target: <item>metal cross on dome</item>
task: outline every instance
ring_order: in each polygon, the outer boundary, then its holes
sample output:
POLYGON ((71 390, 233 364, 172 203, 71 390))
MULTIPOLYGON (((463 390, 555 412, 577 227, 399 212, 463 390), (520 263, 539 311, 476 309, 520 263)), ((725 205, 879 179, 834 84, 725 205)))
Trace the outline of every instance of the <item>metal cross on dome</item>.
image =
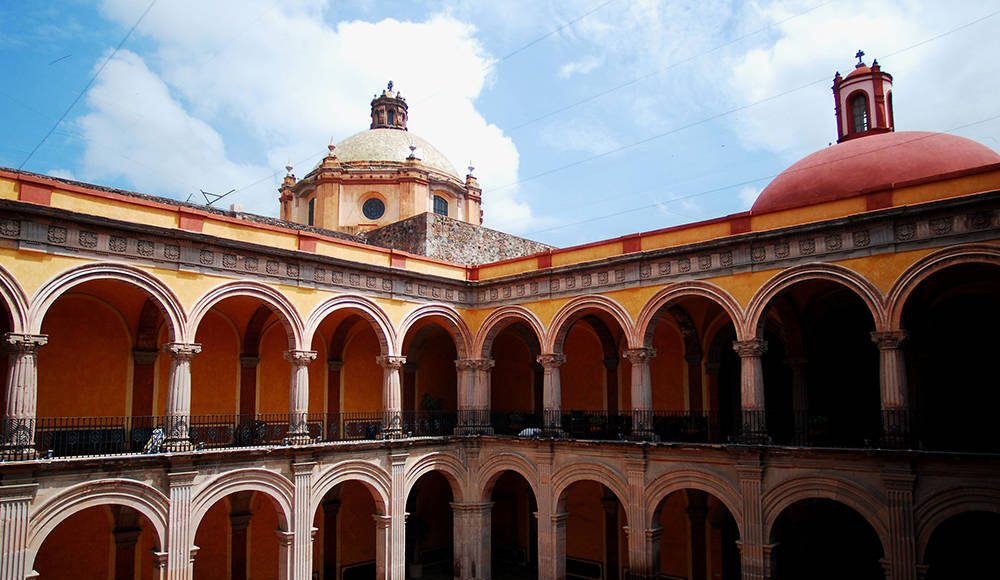
POLYGON ((864 66, 864 64, 861 58, 865 55, 864 51, 859 49, 855 56, 859 59, 857 60, 859 61, 857 66, 864 66))

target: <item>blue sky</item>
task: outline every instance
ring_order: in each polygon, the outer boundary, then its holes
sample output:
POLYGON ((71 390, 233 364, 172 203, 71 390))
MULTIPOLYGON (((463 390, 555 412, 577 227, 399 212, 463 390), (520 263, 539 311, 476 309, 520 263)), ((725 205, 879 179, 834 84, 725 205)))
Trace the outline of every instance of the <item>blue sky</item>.
POLYGON ((999 150, 1000 8, 991 2, 777 0, 773 2, 613 0, 466 2, 278 0, 158 0, 85 92, 88 82, 151 3, 147 0, 108 0, 100 2, 31 0, 0 6, 0 62, 8 78, 0 90, 0 165, 182 199, 201 189, 213 192, 238 191, 227 199, 253 212, 276 215, 277 187, 289 160, 303 176, 326 151, 326 144, 367 128, 369 99, 391 78, 410 104, 410 129, 438 146, 462 172, 471 161, 484 189, 485 224, 561 247, 745 211, 770 178, 795 160, 836 140, 830 84, 835 71, 848 72, 860 47, 893 75, 897 129, 953 132, 999 150), (80 99, 35 153, 29 155, 78 95, 80 99))

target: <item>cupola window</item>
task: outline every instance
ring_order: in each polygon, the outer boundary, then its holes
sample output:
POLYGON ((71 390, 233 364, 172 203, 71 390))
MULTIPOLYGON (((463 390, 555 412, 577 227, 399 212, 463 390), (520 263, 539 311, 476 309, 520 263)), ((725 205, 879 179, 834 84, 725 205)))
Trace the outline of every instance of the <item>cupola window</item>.
POLYGON ((449 213, 448 208, 448 204, 447 200, 440 196, 434 196, 433 201, 433 209, 434 213, 445 216, 448 216, 449 213))
POLYGON ((852 125, 850 133, 856 133, 863 132, 869 130, 869 115, 867 95, 859 93, 850 97, 849 104, 851 115, 852 125))
POLYGON ((362 210, 365 217, 370 220, 376 220, 382 217, 385 212, 385 206, 381 199, 373 197, 363 203, 362 210))
POLYGON ((308 203, 308 208, 307 225, 311 226, 315 225, 315 198, 311 198, 308 203))

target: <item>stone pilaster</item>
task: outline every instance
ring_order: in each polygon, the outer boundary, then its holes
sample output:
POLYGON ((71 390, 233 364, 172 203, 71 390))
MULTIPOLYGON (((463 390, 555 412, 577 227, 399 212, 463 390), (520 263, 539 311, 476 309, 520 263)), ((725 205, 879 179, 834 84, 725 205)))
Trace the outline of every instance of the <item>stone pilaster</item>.
MULTIPOLYGON (((298 580, 302 577, 296 575, 294 571, 296 569, 294 559, 295 532, 279 530, 274 531, 277 537, 278 547, 278 580, 298 580)), ((304 578, 309 578, 312 572, 309 572, 304 578)))
POLYGON ((289 387, 289 429, 288 433, 289 443, 293 444, 310 442, 308 423, 309 382, 308 366, 317 356, 316 351, 296 350, 291 350, 284 353, 284 358, 291 364, 289 387))
POLYGON ((910 430, 908 394, 904 352, 902 346, 907 336, 903 329, 894 331, 872 332, 871 337, 878 347, 880 358, 880 391, 883 422, 883 445, 890 447, 903 447, 909 442, 910 430))
POLYGON ((390 456, 391 465, 390 472, 391 480, 390 519, 390 528, 388 552, 391 569, 386 578, 390 580, 404 580, 406 569, 406 544, 405 540, 406 526, 406 515, 405 466, 408 454, 402 453, 397 453, 390 456))
POLYGON ((183 451, 191 449, 191 443, 189 437, 191 393, 191 381, 190 362, 201 350, 201 345, 196 343, 168 343, 164 345, 164 350, 170 357, 171 362, 168 389, 164 448, 169 451, 183 451))
POLYGON ((401 373, 406 361, 406 357, 400 356, 378 356, 377 361, 383 369, 383 438, 398 438, 403 436, 402 429, 402 402, 401 373))
POLYGON ((741 493, 744 528, 744 533, 739 543, 743 580, 770 580, 769 552, 765 549, 767 544, 764 534, 762 495, 763 466, 758 457, 748 457, 736 463, 741 493))
POLYGON ((167 568, 169 556, 168 552, 159 552, 155 551, 152 553, 153 559, 153 564, 154 568, 153 575, 153 580, 167 580, 167 568))
POLYGON ((0 485, 0 580, 22 580, 28 576, 31 564, 28 560, 28 539, 27 541, 29 507, 35 496, 39 484, 32 483, 28 484, 0 485))
POLYGON ((884 559, 887 569, 886 578, 893 580, 918 580, 914 518, 913 494, 916 477, 908 468, 889 468, 883 471, 882 478, 887 494, 887 506, 889 529, 889 542, 884 559))
POLYGON ((652 574, 651 562, 652 554, 647 551, 647 545, 644 531, 647 525, 645 512, 646 498, 646 461, 642 459, 628 459, 625 463, 628 486, 628 492, 626 510, 626 520, 628 524, 628 536, 627 540, 629 569, 631 574, 640 576, 652 574))
POLYGON ((559 367, 567 361, 565 355, 557 353, 540 354, 537 358, 538 363, 543 366, 543 392, 544 428, 547 434, 556 435, 561 433, 561 388, 559 367))
POLYGON ((639 439, 649 439, 653 437, 652 426, 652 393, 650 367, 650 360, 656 356, 656 350, 652 348, 637 348, 624 350, 623 355, 631 364, 632 433, 633 437, 639 439))
POLYGON ((167 556, 167 577, 171 580, 191 580, 193 576, 193 559, 197 548, 193 546, 194 532, 191 528, 191 510, 192 488, 198 472, 192 471, 168 473, 169 497, 167 556))
POLYGON ((661 566, 660 555, 661 549, 660 544, 663 530, 658 524, 654 522, 651 528, 645 530, 644 534, 645 538, 646 551, 649 555, 648 569, 650 570, 649 577, 655 578, 659 571, 661 566))
POLYGON ((474 502, 472 503, 451 503, 452 507, 455 543, 455 564, 454 577, 458 580, 491 580, 491 530, 492 502, 474 502))
POLYGON ((313 515, 311 511, 311 501, 314 469, 317 463, 309 461, 292 463, 293 480, 295 492, 294 501, 293 526, 294 533, 293 552, 293 565, 292 578, 298 579, 302 578, 306 579, 311 578, 313 554, 313 515))
POLYGON ((47 343, 48 335, 38 335, 7 333, 4 337, 4 343, 8 351, 9 360, 6 381, 6 409, 0 431, 3 455, 20 456, 26 454, 33 455, 37 402, 37 354, 39 349, 47 343))
POLYGON ((741 358, 741 403, 743 418, 742 436, 746 442, 755 443, 767 442, 764 389, 762 363, 762 357, 768 347, 765 340, 757 338, 744 341, 735 341, 732 346, 741 358))
POLYGON ((490 422, 490 372, 494 364, 493 359, 460 359, 455 361, 458 373, 459 395, 459 423, 458 434, 470 435, 481 434, 492 434, 492 428, 490 422))
MULTIPOLYGON (((376 545, 375 547, 376 579, 384 579, 403 578, 403 576, 393 576, 394 565, 391 560, 392 556, 391 546, 392 544, 392 517, 378 514, 372 514, 376 524, 376 545)), ((402 567, 405 571, 405 556, 402 567)))

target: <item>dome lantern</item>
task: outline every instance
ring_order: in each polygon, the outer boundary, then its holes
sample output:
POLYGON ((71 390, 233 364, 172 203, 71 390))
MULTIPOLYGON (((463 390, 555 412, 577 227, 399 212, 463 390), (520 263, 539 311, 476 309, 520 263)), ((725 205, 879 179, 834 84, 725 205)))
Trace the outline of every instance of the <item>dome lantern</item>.
POLYGON ((381 95, 376 95, 371 102, 371 122, 370 129, 385 128, 407 130, 407 115, 408 107, 400 92, 393 92, 393 82, 390 80, 381 95))
POLYGON ((894 131, 894 125, 892 103, 892 76, 882 71, 876 59, 869 68, 863 61, 865 53, 859 49, 855 56, 859 60, 853 71, 843 78, 838 71, 833 80, 833 89, 839 142, 863 136, 894 131))

